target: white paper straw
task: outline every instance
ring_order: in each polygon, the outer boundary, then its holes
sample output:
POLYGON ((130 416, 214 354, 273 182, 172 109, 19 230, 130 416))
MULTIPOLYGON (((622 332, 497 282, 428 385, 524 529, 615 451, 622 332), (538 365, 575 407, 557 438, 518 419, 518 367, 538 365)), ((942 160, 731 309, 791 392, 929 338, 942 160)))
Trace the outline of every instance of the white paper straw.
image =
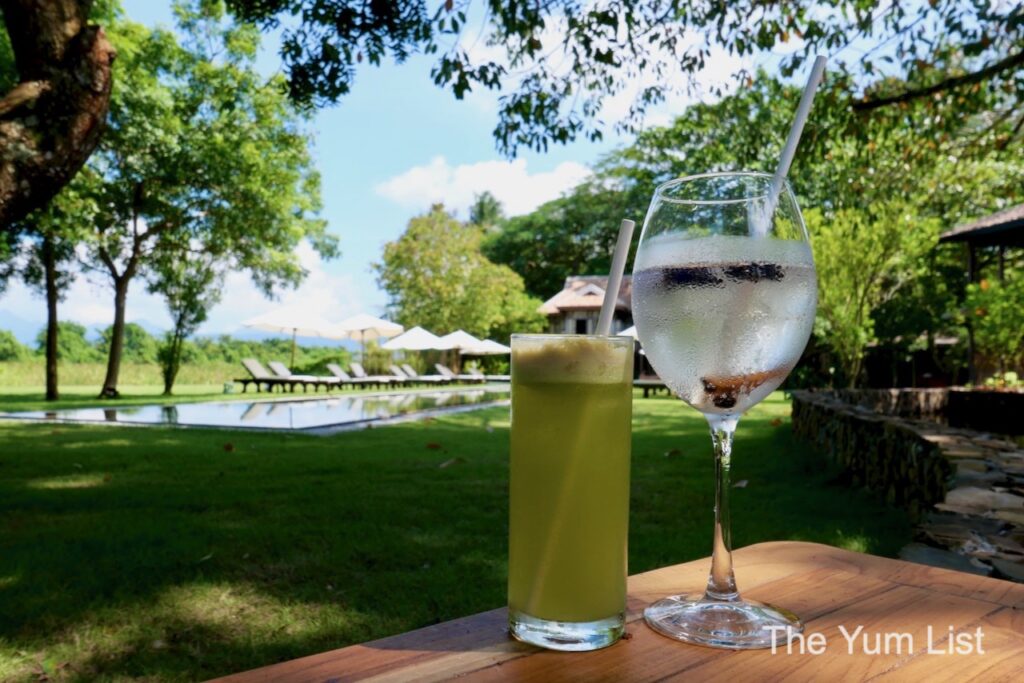
POLYGON ((610 334, 612 321, 624 271, 626 261, 635 225, 634 221, 625 219, 621 223, 609 275, 608 286, 606 290, 597 327, 596 334, 606 336, 610 334))
POLYGON ((790 169, 803 129, 808 117, 816 91, 822 79, 827 61, 826 57, 819 55, 815 60, 807 83, 798 106, 797 112, 781 155, 780 161, 773 177, 763 214, 759 220, 754 221, 754 227, 758 234, 762 235, 767 233, 783 183, 790 169))

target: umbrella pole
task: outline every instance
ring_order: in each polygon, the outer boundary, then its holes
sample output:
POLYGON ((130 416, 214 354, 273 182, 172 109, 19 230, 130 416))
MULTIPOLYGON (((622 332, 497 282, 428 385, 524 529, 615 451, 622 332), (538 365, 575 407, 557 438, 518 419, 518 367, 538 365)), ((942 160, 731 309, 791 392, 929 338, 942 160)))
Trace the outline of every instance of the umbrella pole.
POLYGON ((361 330, 361 363, 365 363, 365 330, 361 330))
POLYGON ((297 330, 293 328, 293 334, 291 351, 291 355, 290 368, 294 368, 295 363, 296 349, 296 336, 297 330))

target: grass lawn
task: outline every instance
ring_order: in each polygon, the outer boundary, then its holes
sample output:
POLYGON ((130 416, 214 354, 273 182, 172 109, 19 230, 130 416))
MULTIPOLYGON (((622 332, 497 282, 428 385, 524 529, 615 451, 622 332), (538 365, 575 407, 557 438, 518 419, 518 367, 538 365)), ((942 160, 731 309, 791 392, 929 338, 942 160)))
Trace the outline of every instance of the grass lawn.
MULTIPOLYGON (((112 680, 141 676, 151 680, 194 680, 245 669, 403 631, 505 604, 508 409, 492 409, 326 437, 244 432, 0 423, 0 679, 112 680)), ((911 534, 906 514, 836 482, 836 472, 790 434, 787 403, 777 393, 741 422, 734 452, 733 478, 749 484, 733 492, 735 545, 782 539, 815 541, 892 556, 911 534)), ((635 401, 630 548, 630 573, 701 557, 710 553, 712 471, 709 440, 703 419, 674 399, 655 398, 635 401)))

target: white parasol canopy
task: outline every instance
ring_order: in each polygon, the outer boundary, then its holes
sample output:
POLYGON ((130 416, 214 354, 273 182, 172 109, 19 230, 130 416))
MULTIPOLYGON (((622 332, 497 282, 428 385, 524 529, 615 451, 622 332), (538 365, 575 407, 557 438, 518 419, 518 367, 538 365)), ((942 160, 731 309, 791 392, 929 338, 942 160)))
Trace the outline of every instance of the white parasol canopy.
POLYGON ((448 349, 452 349, 472 353, 472 350, 477 348, 482 344, 481 340, 462 330, 461 329, 441 337, 441 341, 446 344, 448 349))
POLYGON ((619 332, 618 332, 616 336, 627 336, 638 340, 638 336, 636 327, 635 325, 619 332))
POLYGON ((481 341, 480 345, 471 351, 465 351, 462 353, 469 353, 475 355, 503 355, 511 353, 511 348, 498 342, 489 339, 481 341))
POLYGON ((265 331, 292 335, 292 342, 291 365, 295 362, 296 336, 336 339, 343 338, 337 334, 332 325, 322 317, 299 308, 293 307, 281 307, 258 316, 248 319, 241 324, 245 327, 265 331))
POLYGON ((421 327, 417 326, 383 344, 381 348, 392 351, 397 350, 417 351, 430 350, 447 350, 452 348, 443 342, 441 338, 421 327))
POLYGON ((446 344, 448 348, 456 351, 457 353, 454 359, 456 370, 459 370, 460 359, 459 355, 464 353, 471 354, 480 346, 481 340, 462 330, 458 330, 442 337, 441 341, 446 344))
POLYGON ((393 337, 403 332, 403 326, 368 314, 363 313, 348 317, 333 327, 341 338, 359 339, 364 342, 382 337, 393 337))
POLYGON ((402 333, 404 329, 401 325, 368 314, 362 313, 347 318, 339 323, 333 328, 340 338, 359 339, 364 355, 366 341, 386 337, 393 337, 402 333))
POLYGON ((334 333, 333 326, 322 317, 293 307, 281 307, 242 322, 242 326, 270 332, 286 333, 308 337, 317 337, 337 339, 341 337, 334 333))

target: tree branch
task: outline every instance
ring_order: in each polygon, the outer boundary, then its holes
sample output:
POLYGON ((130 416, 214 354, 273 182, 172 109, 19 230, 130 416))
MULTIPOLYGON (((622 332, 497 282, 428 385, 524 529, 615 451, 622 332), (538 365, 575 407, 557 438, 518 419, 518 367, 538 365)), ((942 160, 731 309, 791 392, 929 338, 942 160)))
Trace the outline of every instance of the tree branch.
POLYGON ((1009 144, 1024 128, 1024 114, 1022 114, 1010 133, 1004 140, 997 145, 997 149, 1004 150, 1009 144))
POLYGON ((118 272, 116 265, 106 248, 100 245, 97 250, 97 254, 102 262, 107 268, 111 276, 115 283, 119 280, 121 276, 118 272))
POLYGON ((36 101, 41 95, 49 90, 51 86, 49 81, 27 81, 18 84, 0 100, 0 117, 22 106, 36 101))
POLYGON ((906 91, 898 95, 887 97, 857 101, 852 104, 853 109, 857 111, 869 111, 893 104, 907 102, 943 91, 981 82, 1004 71, 1024 65, 1024 50, 978 71, 947 79, 928 87, 906 91))
POLYGON ((80 169, 97 144, 106 121, 112 80, 111 67, 115 52, 101 28, 86 24, 92 0, 4 0, 0 6, 13 51, 20 83, 1 100, 0 111, 0 230, 5 230, 32 211, 46 205, 80 169))

